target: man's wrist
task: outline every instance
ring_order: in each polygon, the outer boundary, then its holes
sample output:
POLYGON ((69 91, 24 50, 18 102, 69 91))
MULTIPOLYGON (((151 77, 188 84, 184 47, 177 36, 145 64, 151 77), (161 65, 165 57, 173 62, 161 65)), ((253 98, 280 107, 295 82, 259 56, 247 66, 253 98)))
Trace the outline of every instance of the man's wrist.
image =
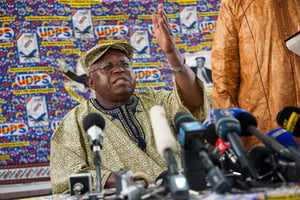
POLYGON ((186 64, 186 60, 184 57, 184 62, 182 67, 179 69, 175 69, 171 67, 170 67, 173 74, 182 74, 186 72, 188 67, 190 67, 186 64))

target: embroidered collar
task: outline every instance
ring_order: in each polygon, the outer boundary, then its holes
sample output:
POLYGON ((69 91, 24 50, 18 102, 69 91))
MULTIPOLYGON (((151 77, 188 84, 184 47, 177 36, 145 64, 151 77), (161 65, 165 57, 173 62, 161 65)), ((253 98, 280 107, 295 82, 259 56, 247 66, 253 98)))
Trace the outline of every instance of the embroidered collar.
POLYGON ((141 125, 140 124, 138 119, 137 119, 135 114, 138 112, 142 112, 144 111, 139 111, 137 110, 137 106, 139 102, 139 98, 134 95, 133 95, 130 102, 121 106, 117 106, 113 108, 105 108, 102 106, 100 104, 96 99, 90 99, 90 102, 94 105, 96 109, 103 113, 111 116, 111 121, 118 120, 120 121, 124 129, 129 137, 136 142, 137 142, 139 147, 144 151, 146 151, 145 133, 144 132, 141 125))

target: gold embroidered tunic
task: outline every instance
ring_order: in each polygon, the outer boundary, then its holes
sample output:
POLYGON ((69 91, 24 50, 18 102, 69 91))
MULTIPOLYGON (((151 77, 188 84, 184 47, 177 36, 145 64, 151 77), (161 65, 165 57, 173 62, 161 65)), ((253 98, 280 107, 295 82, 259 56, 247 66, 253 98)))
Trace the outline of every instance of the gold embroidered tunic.
MULTIPOLYGON (((148 175, 153 182, 159 174, 167 169, 165 161, 158 153, 155 146, 155 142, 150 120, 149 111, 152 106, 157 105, 163 106, 166 112, 167 118, 173 133, 176 134, 174 127, 174 117, 176 113, 181 111, 190 112, 182 103, 180 99, 180 95, 175 86, 173 91, 160 90, 156 90, 149 88, 145 91, 138 92, 133 95, 130 103, 110 109, 106 109, 99 105, 95 99, 88 100, 77 106, 66 115, 54 133, 51 139, 51 147, 50 162, 52 190, 53 194, 68 192, 68 179, 69 175, 77 173, 80 171, 88 171, 92 174, 94 182, 94 189, 96 184, 96 174, 93 160, 94 156, 89 144, 87 133, 84 131, 82 121, 89 113, 94 112, 99 113, 105 120, 105 127, 103 131, 103 147, 101 150, 101 183, 103 187, 111 172, 127 167, 134 172, 142 172, 148 175)), ((207 109, 205 104, 195 112, 193 114, 197 119, 202 121, 205 120, 207 109)), ((178 165, 180 165, 180 147, 177 143, 178 150, 175 155, 178 165)), ((203 84, 199 81, 199 85, 204 89, 203 84)))

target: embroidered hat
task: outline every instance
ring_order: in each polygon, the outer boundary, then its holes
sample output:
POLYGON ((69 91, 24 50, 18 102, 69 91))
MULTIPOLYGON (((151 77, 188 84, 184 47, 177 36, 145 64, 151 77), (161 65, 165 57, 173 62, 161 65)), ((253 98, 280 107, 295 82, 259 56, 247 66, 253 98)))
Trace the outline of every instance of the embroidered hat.
POLYGON ((93 64, 100 58, 110 49, 116 49, 121 51, 131 60, 133 56, 134 49, 130 44, 121 42, 117 42, 115 43, 109 43, 98 45, 92 48, 88 51, 86 53, 83 57, 80 58, 80 62, 81 62, 83 68, 87 74, 89 73, 89 69, 92 64, 93 64))

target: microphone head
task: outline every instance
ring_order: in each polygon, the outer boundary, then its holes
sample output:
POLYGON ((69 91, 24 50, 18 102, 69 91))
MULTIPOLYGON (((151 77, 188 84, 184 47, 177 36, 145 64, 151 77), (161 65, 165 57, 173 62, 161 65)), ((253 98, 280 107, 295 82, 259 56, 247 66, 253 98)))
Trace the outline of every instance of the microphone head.
POLYGON ((177 131, 178 133, 179 131, 181 122, 182 123, 187 122, 191 122, 196 121, 194 117, 188 113, 186 112, 180 112, 176 113, 176 114, 174 118, 175 127, 177 131))
POLYGON ((174 136, 171 130, 168 122, 167 119, 165 111, 163 107, 158 105, 154 105, 150 110, 150 118, 152 126, 154 136, 157 150, 161 157, 164 158, 165 154, 165 152, 168 148, 174 152, 176 151, 176 141, 174 136))
POLYGON ((206 133, 200 122, 195 119, 191 114, 184 112, 180 112, 175 115, 174 119, 174 123, 176 128, 180 145, 186 149, 192 149, 193 147, 190 143, 196 139, 204 140, 203 139, 206 133))
POLYGON ((271 165, 267 160, 272 160, 273 152, 269 149, 262 146, 257 145, 253 145, 255 146, 250 147, 247 152, 247 155, 250 161, 254 164, 254 168, 257 170, 260 175, 267 174, 273 168, 271 165))
POLYGON ((224 109, 217 109, 214 111, 215 119, 215 129, 217 134, 220 138, 226 142, 228 142, 228 133, 233 132, 234 132, 239 135, 240 135, 241 131, 240 122, 235 118, 233 116, 228 110, 224 109))
POLYGON ((285 129, 281 128, 278 128, 273 130, 266 134, 272 137, 281 144, 286 147, 292 146, 296 149, 298 149, 298 145, 296 141, 291 133, 285 129))
POLYGON ((300 137, 300 119, 299 121, 300 115, 300 107, 288 106, 282 110, 278 112, 276 120, 279 125, 285 129, 291 132, 294 136, 299 137, 300 137))
POLYGON ((252 135, 247 129, 249 125, 251 125, 257 127, 257 121, 253 115, 249 112, 245 110, 238 108, 232 108, 228 109, 232 114, 235 118, 239 120, 241 128, 241 136, 250 136, 252 135))
POLYGON ((83 123, 83 127, 86 132, 87 132, 89 128, 90 128, 94 125, 102 129, 103 130, 105 126, 105 121, 104 119, 100 114, 96 113, 91 113, 89 114, 84 118, 83 123))
POLYGON ((217 140, 219 139, 217 138, 219 138, 217 134, 216 135, 215 125, 216 124, 212 123, 208 125, 207 124, 205 138, 207 141, 209 143, 213 145, 215 145, 217 140))

